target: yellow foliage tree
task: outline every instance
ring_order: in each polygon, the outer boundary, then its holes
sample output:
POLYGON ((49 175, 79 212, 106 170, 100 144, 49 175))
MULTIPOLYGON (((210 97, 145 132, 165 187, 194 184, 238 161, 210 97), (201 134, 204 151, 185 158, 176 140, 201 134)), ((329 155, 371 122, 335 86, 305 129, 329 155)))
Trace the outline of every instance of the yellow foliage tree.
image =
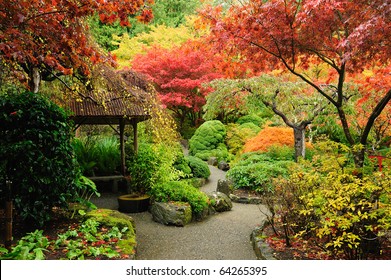
POLYGON ((131 67, 132 61, 136 54, 141 54, 146 53, 148 49, 154 45, 158 45, 166 49, 170 49, 175 46, 179 46, 189 40, 201 36, 194 26, 194 18, 189 17, 186 24, 175 27, 168 27, 164 25, 151 26, 151 31, 148 33, 143 33, 131 38, 127 33, 122 36, 113 36, 119 49, 113 51, 112 53, 116 56, 119 68, 131 67))

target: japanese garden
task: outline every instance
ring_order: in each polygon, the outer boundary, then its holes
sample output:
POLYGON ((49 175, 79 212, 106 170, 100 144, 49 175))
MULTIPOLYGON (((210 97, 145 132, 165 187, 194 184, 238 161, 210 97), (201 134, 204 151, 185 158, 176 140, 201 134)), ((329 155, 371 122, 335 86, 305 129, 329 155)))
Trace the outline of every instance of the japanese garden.
POLYGON ((391 260, 391 0, 251 0, 247 1, 225 0, 0 0, 0 260, 59 260, 180 259, 391 260))

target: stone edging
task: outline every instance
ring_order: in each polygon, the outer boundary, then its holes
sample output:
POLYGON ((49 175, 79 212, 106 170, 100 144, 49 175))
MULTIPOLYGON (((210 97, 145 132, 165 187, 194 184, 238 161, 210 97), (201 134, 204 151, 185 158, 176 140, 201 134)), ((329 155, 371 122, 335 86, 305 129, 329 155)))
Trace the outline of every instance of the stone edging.
POLYGON ((236 195, 232 194, 229 195, 229 196, 233 202, 247 204, 261 204, 261 198, 257 197, 240 197, 236 195))
POLYGON ((278 259, 274 257, 273 251, 265 241, 263 235, 263 231, 266 226, 268 226, 268 221, 264 220, 262 225, 258 227, 253 230, 250 236, 250 239, 252 243, 254 251, 257 257, 257 259, 262 260, 276 260, 278 259))

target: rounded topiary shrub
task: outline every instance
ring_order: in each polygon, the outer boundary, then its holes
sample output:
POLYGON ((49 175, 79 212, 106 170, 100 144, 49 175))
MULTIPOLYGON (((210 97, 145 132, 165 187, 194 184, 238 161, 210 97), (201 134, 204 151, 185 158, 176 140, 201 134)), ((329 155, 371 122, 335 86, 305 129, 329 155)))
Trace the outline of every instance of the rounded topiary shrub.
POLYGON ((265 119, 259 116, 255 115, 246 115, 241 117, 235 122, 240 125, 247 123, 251 123, 259 127, 261 127, 264 125, 265 121, 265 119))
POLYGON ((220 160, 225 160, 228 156, 228 152, 226 147, 224 143, 226 135, 226 129, 223 123, 217 120, 212 120, 204 123, 198 128, 193 136, 189 141, 189 151, 190 155, 198 157, 203 160, 207 160, 211 157, 216 157, 220 160))
POLYGON ((65 207, 69 198, 75 193, 77 173, 71 139, 72 135, 66 112, 55 104, 42 96, 28 92, 20 93, 9 93, 0 93, 0 190, 2 198, 7 191, 4 181, 8 180, 12 182, 12 196, 15 208, 20 217, 26 221, 41 225, 50 219, 53 206, 65 207))
POLYGON ((193 175, 193 177, 198 178, 203 178, 208 179, 210 175, 211 174, 208 166, 207 163, 200 159, 196 157, 192 156, 188 156, 184 159, 186 159, 193 175))

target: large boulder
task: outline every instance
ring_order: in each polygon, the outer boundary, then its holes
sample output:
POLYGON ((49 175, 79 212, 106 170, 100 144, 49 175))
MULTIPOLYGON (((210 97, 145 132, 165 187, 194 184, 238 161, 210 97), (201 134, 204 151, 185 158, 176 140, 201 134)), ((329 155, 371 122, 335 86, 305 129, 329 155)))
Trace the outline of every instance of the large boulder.
POLYGON ((208 164, 209 165, 216 166, 218 165, 218 161, 216 157, 210 157, 207 162, 208 164))
POLYGON ((232 202, 230 198, 225 194, 221 192, 213 192, 208 195, 210 199, 214 201, 215 202, 214 207, 215 211, 218 212, 230 211, 232 208, 232 202))
POLYGON ((157 202, 152 205, 151 209, 151 213, 154 221, 158 222, 165 225, 185 226, 187 224, 191 222, 192 218, 192 212, 191 207, 188 203, 178 202, 157 202))
POLYGON ((230 169, 230 165, 226 162, 225 161, 221 161, 218 163, 218 167, 220 170, 227 171, 230 169))

